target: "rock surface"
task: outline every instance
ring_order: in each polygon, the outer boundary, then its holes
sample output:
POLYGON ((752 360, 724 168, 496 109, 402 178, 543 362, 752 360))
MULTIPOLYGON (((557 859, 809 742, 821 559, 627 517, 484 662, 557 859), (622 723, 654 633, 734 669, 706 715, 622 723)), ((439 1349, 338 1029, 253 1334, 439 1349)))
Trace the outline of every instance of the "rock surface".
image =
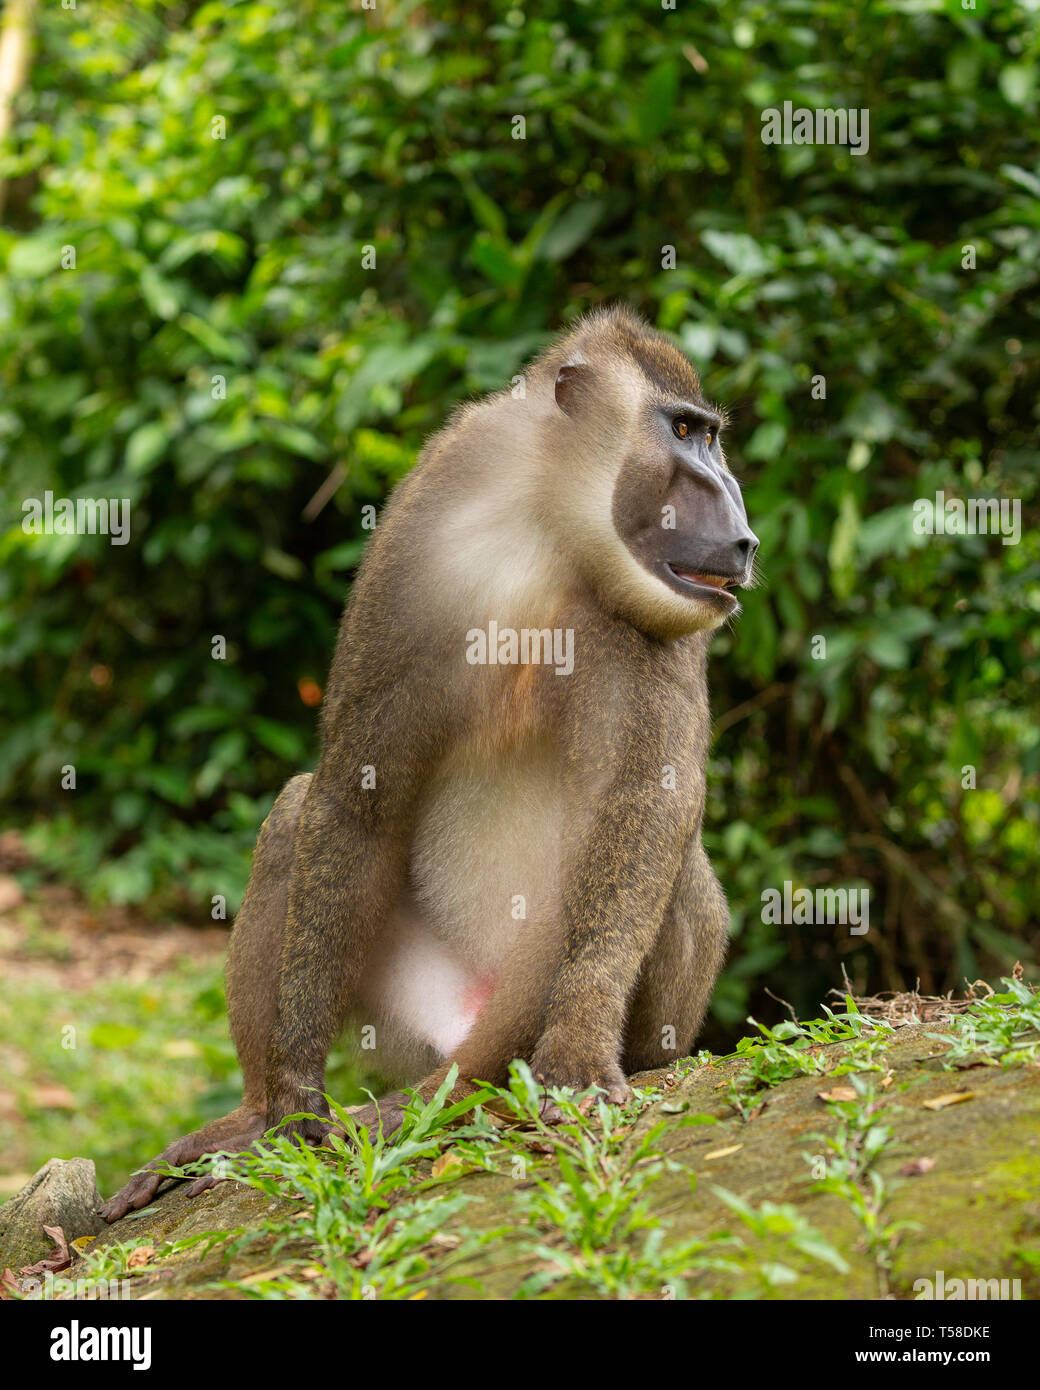
MULTIPOLYGON (((944 1070, 934 1025, 899 1028, 886 1050, 886 1064, 891 1070, 884 1121, 895 1131, 878 1168, 891 1192, 883 1219, 916 1223, 900 1235, 891 1263, 891 1296, 913 1299, 916 1279, 1019 1279, 1022 1299, 1040 1298, 1040 1070, 1031 1065, 944 1070), (966 1098, 931 1109, 925 1102, 962 1093, 966 1098)), ((652 1201, 672 1241, 740 1227, 716 1190, 721 1187, 750 1203, 791 1203, 849 1262, 847 1276, 815 1264, 782 1296, 803 1299, 870 1299, 879 1297, 878 1271, 850 1205, 839 1196, 812 1190, 810 1166, 822 1148, 818 1135, 833 1134, 837 1123, 818 1093, 849 1078, 797 1077, 758 1093, 765 1105, 743 1121, 723 1097, 739 1063, 697 1067, 642 1113, 626 1142, 633 1143, 662 1117, 669 1123, 658 1145, 679 1167, 655 1181, 652 1201), (680 1127, 681 1115, 711 1114, 714 1124, 680 1127)), ((502 1174, 468 1173, 441 1189, 446 1194, 462 1191, 475 1197, 462 1215, 470 1231, 512 1226, 464 1263, 437 1248, 430 1251, 435 1268, 451 1259, 451 1275, 432 1290, 432 1298, 509 1298, 536 1262, 521 1246, 515 1206, 516 1183, 503 1164, 502 1174)), ((96 1244, 147 1237, 157 1245, 200 1232, 257 1227, 268 1213, 297 1206, 230 1181, 189 1202, 184 1183, 167 1187, 144 1217, 128 1218, 107 1229, 96 1244)), ((172 1257, 157 1257, 131 1281, 134 1296, 149 1298, 233 1297, 239 1294, 212 1282, 243 1278, 272 1264, 262 1241, 226 1260, 221 1250, 197 1247, 172 1257)), ((445 1219, 440 1240, 462 1224, 461 1216, 445 1219)), ((665 1085, 666 1073, 647 1073, 636 1081, 665 1085)), ((287 1259, 284 1246, 274 1263, 287 1259)))
POLYGON ((94 1161, 78 1157, 67 1160, 52 1158, 36 1172, 24 1188, 0 1207, 0 1271, 9 1268, 16 1271, 49 1256, 55 1244, 44 1230, 44 1226, 61 1227, 69 1243, 78 1237, 96 1235, 106 1227, 96 1213, 101 1200, 97 1187, 94 1161))

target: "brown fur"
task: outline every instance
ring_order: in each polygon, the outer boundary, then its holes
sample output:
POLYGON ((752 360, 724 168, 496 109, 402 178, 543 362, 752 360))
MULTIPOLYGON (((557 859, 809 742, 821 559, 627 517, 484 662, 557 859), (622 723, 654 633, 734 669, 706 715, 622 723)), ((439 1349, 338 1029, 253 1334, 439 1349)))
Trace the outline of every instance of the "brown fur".
MULTIPOLYGON (((232 936, 227 981, 232 1032, 244 1070, 244 1104, 230 1116, 170 1146, 164 1155, 184 1164, 218 1147, 244 1147, 291 1113, 316 1113, 291 1129, 315 1141, 327 1132, 323 1068, 334 1033, 378 1018, 376 1064, 390 1060, 428 1096, 455 1064, 460 1095, 477 1078, 501 1083, 513 1058, 527 1058, 545 1086, 600 1087, 615 1101, 626 1097, 625 1071, 675 1060, 694 1040, 726 949, 726 903, 700 842, 709 723, 705 662, 709 637, 730 600, 694 601, 653 574, 672 541, 653 519, 674 496, 694 569, 722 573, 696 558, 705 545, 732 546, 743 510, 721 483, 721 454, 679 453, 662 422, 671 403, 702 406, 697 374, 675 346, 621 309, 584 320, 529 368, 525 402, 504 392, 465 408, 429 445, 386 507, 344 613, 322 716, 322 756, 314 776, 296 777, 284 788, 260 833, 250 884, 232 936), (460 959, 476 979, 493 978, 494 992, 460 1043, 444 1051, 410 1029, 400 997, 369 994, 388 944, 416 924, 431 963, 460 959), (466 664, 465 634, 493 619, 504 627, 574 629, 574 671, 562 677, 550 666, 489 667, 466 664), (514 928, 508 910, 513 892, 529 897, 532 915, 514 928), (705 539, 696 529, 709 514, 720 536, 705 539), (562 366, 573 363, 559 396, 552 394, 562 366), (675 768, 675 790, 662 787, 665 767, 675 768), (376 769, 375 788, 362 786, 365 767, 376 769)), ((109 1221, 151 1200, 160 1178, 148 1168, 103 1209, 109 1221)), ((383 1103, 381 1117, 391 1129, 400 1119, 400 1098, 383 1103)))

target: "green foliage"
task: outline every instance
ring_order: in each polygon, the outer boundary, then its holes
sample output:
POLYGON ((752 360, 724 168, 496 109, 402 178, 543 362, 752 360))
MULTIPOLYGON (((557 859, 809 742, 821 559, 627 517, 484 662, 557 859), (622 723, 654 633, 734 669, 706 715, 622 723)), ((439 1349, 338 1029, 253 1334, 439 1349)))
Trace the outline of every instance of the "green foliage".
POLYGON ((847 997, 848 1013, 836 1014, 824 1005, 826 1020, 784 1021, 769 1029, 752 1018, 746 1020, 759 1030, 761 1037, 746 1036, 740 1039, 735 1052, 722 1061, 739 1060, 744 1064, 739 1072, 728 1081, 725 1097, 745 1121, 752 1117, 759 1092, 794 1077, 806 1075, 837 1077, 854 1072, 871 1072, 884 1070, 878 1059, 893 1031, 889 1025, 860 1014, 852 1000, 847 997))
MULTIPOLYGON (((474 1282, 460 1265, 491 1241, 509 1239, 515 1264, 531 1271, 512 1295, 519 1299, 594 1297, 611 1299, 764 1296, 798 1277, 794 1269, 809 1260, 845 1272, 843 1259, 795 1208, 764 1202, 759 1209, 717 1189, 754 1239, 724 1232, 690 1240, 669 1239, 669 1221, 655 1214, 662 1176, 683 1172, 679 1164, 657 1151, 661 1137, 709 1117, 659 1121, 630 1142, 634 1119, 657 1097, 652 1091, 638 1093, 624 1110, 598 1100, 591 1116, 578 1098, 558 1094, 565 1123, 550 1127, 539 1114, 543 1095, 525 1062, 513 1064, 507 1088, 486 1087, 459 1103, 447 1104, 458 1073, 455 1067, 430 1102, 412 1099, 401 1130, 391 1138, 357 1129, 349 1112, 330 1102, 347 1135, 329 1140, 334 1154, 294 1143, 271 1132, 258 1152, 209 1158, 202 1163, 271 1197, 298 1197, 303 1209, 277 1212, 252 1231, 199 1233, 176 1245, 223 1241, 230 1255, 257 1241, 273 1239, 272 1258, 285 1252, 294 1263, 241 1283, 216 1284, 253 1297, 417 1298, 438 1284, 474 1282), (512 1179, 516 1190, 515 1221, 491 1228, 480 1219, 481 1196, 436 1191, 470 1168, 512 1179), (489 1100, 504 1119, 493 1125, 481 1105, 489 1100), (452 1161, 444 1176, 428 1163, 452 1161)), ((197 1168, 167 1170, 182 1177, 197 1168)))
POLYGON ((1006 988, 972 1004, 968 1011, 951 1019, 948 1033, 929 1035, 939 1040, 952 1044, 943 1061, 944 1068, 955 1069, 960 1065, 986 1064, 1006 1067, 1040 1062, 1040 994, 1016 978, 1006 978, 1002 981, 1006 988))
MULTIPOLYGON (((834 1133, 811 1135, 825 1150, 826 1176, 813 1183, 813 1190, 831 1193, 843 1199, 849 1206, 861 1228, 863 1242, 873 1262, 879 1299, 889 1297, 893 1254, 903 1232, 920 1227, 915 1221, 886 1221, 886 1209, 892 1193, 892 1184, 881 1171, 879 1165, 893 1141, 893 1130, 886 1121, 887 1101, 877 1095, 877 1078, 854 1075, 850 1078, 855 1097, 853 1101, 829 1100, 826 1107, 838 1123, 834 1133)), ((816 1157, 806 1154, 809 1165, 815 1165, 816 1157)))
POLYGON ((735 952, 713 1007, 726 1027, 765 1007, 763 982, 808 1012, 834 981, 840 954, 863 984, 940 990, 1037 952, 1035 870, 1038 854, 1040 546, 1035 526, 1040 172, 1035 141, 1040 20, 1023 0, 968 11, 940 0, 704 1, 667 10, 615 0, 422 8, 412 0, 372 13, 321 0, 180 6, 149 0, 73 10, 42 6, 37 54, 0 167, 9 184, 0 254, 0 785, 11 821, 35 820, 45 861, 106 897, 132 901, 175 886, 203 916, 216 892, 234 907, 244 885, 250 842, 282 779, 315 758, 314 714, 300 694, 324 679, 338 611, 365 540, 360 508, 379 503, 456 400, 505 382, 547 335, 590 304, 621 297, 676 334, 734 416, 729 447, 761 545, 764 582, 714 648, 713 700, 720 717, 705 835, 732 904, 735 952), (874 927, 866 939, 761 922, 761 891, 787 881, 870 886, 874 927), (130 498, 132 542, 113 547, 104 536, 26 536, 20 504, 48 488, 57 496, 130 498), (1023 540, 915 535, 912 502, 938 492, 1021 501, 1023 540), (761 144, 761 110, 783 104, 870 109, 870 149, 761 144), (337 464, 343 471, 326 506, 303 511, 337 464), (77 790, 60 792, 59 768, 76 765, 77 790), (215 635, 227 638, 227 660, 210 658, 215 635))
MULTIPOLYGON (((102 978, 86 988, 71 991, 56 986, 44 971, 40 980, 19 976, 0 980, 0 1005, 10 1100, 0 1172, 28 1176, 54 1155, 87 1154, 96 1162, 100 1189, 115 1192, 129 1174, 166 1146, 171 1139, 229 1111, 241 1100, 241 1078, 228 1030, 218 965, 182 958, 164 972, 161 981, 102 978)), ((345 1104, 364 1101, 363 1085, 376 1080, 360 1074, 354 1057, 336 1048, 330 1059, 328 1084, 345 1104)), ((42 953, 45 942, 33 937, 18 950, 23 962, 42 953)))

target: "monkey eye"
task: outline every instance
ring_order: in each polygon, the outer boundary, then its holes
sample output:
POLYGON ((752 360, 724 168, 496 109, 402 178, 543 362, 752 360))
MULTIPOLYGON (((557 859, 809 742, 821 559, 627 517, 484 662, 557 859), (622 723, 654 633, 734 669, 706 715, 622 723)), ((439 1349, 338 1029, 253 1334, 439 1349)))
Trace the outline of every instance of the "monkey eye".
POLYGON ((710 425, 704 426, 700 420, 692 418, 688 415, 682 414, 674 417, 672 421, 673 432, 679 439, 689 439, 697 428, 704 428, 705 445, 710 448, 717 437, 718 433, 717 427, 710 425))

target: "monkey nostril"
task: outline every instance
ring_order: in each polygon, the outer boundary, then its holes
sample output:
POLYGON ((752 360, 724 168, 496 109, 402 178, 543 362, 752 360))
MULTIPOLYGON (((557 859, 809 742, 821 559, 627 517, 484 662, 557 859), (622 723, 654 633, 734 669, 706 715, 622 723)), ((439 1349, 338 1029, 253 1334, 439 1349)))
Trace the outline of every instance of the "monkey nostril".
POLYGON ((745 537, 737 540, 734 544, 734 548, 744 563, 751 561, 758 547, 759 543, 758 539, 750 533, 745 537))
POLYGON ((732 558, 731 563, 732 569, 740 574, 740 578, 737 582, 744 585, 749 582, 755 554, 759 544, 758 539, 749 530, 745 535, 735 540, 731 544, 729 553, 732 558))

